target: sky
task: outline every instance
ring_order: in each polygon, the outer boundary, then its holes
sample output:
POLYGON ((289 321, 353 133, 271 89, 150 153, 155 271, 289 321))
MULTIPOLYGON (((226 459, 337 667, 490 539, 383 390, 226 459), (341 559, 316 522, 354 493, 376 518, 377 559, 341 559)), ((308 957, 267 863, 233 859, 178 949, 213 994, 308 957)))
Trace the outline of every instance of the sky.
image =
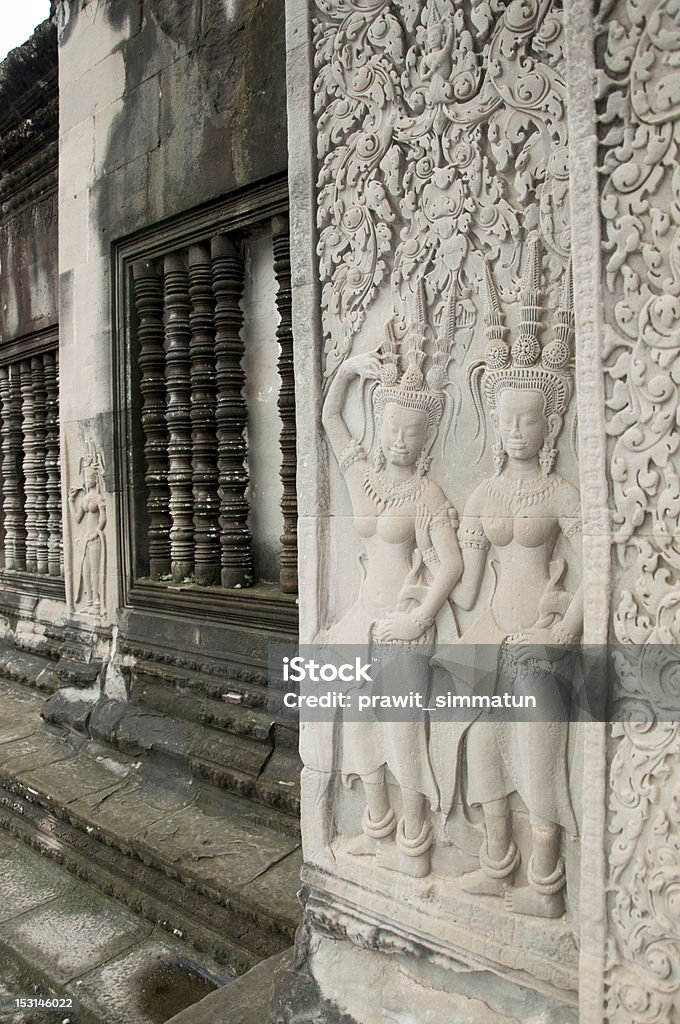
POLYGON ((9 51, 27 40, 32 33, 34 28, 49 16, 50 10, 50 0, 0 0, 0 61, 4 58, 9 51))

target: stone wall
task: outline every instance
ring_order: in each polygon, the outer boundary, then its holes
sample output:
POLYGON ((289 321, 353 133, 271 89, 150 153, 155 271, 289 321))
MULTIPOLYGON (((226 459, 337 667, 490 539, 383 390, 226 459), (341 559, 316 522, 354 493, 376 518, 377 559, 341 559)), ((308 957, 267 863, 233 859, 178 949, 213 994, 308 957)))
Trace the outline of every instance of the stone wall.
MULTIPOLYGON (((670 679, 677 670, 677 504, 674 227, 676 106, 670 83, 678 42, 675 8, 662 3, 585 3, 291 2, 287 6, 295 332, 305 401, 298 414, 302 451, 324 429, 328 442, 306 458, 301 471, 301 617, 304 642, 353 643, 366 653, 400 641, 408 658, 449 638, 496 647, 498 682, 507 679, 514 644, 622 643, 595 698, 619 721, 558 728, 534 723, 523 750, 507 729, 480 746, 481 724, 441 727, 435 718, 398 735, 389 723, 363 732, 342 718, 303 725, 303 835, 307 900, 296 996, 300 1019, 407 1020, 498 1020, 667 1021, 677 1012, 676 926, 668 912, 677 875, 673 793, 660 779, 675 772, 678 744, 670 679), (533 475, 519 472, 530 448, 527 391, 539 405, 533 475), (534 575, 542 556, 557 575, 546 591, 534 575), (539 525, 552 519, 559 528, 540 557, 539 525), (553 584, 564 599, 547 598, 553 584)), ((454 656, 439 653, 418 685, 427 699, 465 676, 454 656)))
POLYGON ((0 78, 0 94, 2 98, 2 144, 0 148, 0 195, 3 211, 0 220, 0 255, 2 266, 0 281, 0 301, 2 309, 2 342, 53 327, 58 320, 57 299, 57 235, 56 178, 58 123, 56 34, 53 26, 46 22, 38 27, 29 41, 12 52, 3 63, 0 78))
POLYGON ((74 485, 85 444, 94 443, 102 452, 108 535, 105 608, 110 622, 121 595, 119 539, 124 526, 118 522, 116 492, 121 483, 114 481, 114 418, 123 396, 115 396, 111 247, 113 241, 286 170, 284 98, 280 89, 284 54, 282 12, 275 3, 266 11, 261 4, 201 5, 200 16, 174 3, 107 5, 59 4, 61 128, 60 177, 60 260, 63 386, 61 400, 66 465, 65 488, 74 485), (91 383, 85 391, 77 385, 84 371, 91 383), (230 60, 218 58, 225 51, 230 60))

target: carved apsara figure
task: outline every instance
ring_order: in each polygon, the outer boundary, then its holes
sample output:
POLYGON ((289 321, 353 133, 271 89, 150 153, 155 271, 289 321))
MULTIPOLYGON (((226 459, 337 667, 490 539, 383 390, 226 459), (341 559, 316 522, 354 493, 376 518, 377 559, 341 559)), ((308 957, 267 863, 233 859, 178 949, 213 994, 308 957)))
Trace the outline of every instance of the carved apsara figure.
MULTIPOLYGON (((352 356, 339 368, 326 398, 322 419, 351 498, 355 526, 364 550, 360 557, 362 576, 359 597, 345 616, 330 630, 329 641, 334 644, 361 644, 382 652, 398 644, 399 660, 412 688, 426 692, 429 676, 428 652, 436 634, 437 623, 448 611, 450 627, 454 621, 447 599, 462 570, 456 534, 457 515, 449 500, 429 475, 430 455, 446 405, 448 325, 443 323, 429 370, 424 372, 426 330, 423 288, 417 285, 416 312, 400 356, 392 322, 387 325, 387 338, 378 352, 352 356), (357 376, 372 383, 371 401, 377 438, 372 460, 351 432, 344 412, 348 386, 357 376), (428 519, 431 547, 421 555, 416 544, 416 525, 428 519), (408 660, 409 651, 422 655, 408 660)), ((350 841, 347 851, 356 855, 377 854, 381 865, 421 877, 429 872, 433 836, 427 807, 437 807, 438 795, 429 760, 424 722, 344 722, 342 726, 340 764, 343 780, 360 777, 366 802, 361 835, 350 841), (401 813, 399 820, 390 800, 386 777, 387 768, 400 787, 401 813)))
POLYGON ((105 609, 106 555, 106 542, 105 538, 106 514, 103 481, 103 456, 92 442, 88 446, 88 453, 81 458, 79 466, 82 484, 69 490, 69 502, 76 524, 83 524, 75 542, 75 559, 74 601, 76 605, 82 602, 86 611, 98 615, 105 609))
POLYGON ((581 530, 579 491, 554 471, 558 438, 571 396, 570 347, 573 334, 572 272, 568 267, 555 338, 541 349, 538 337, 540 319, 538 242, 531 240, 523 286, 521 324, 511 349, 506 345, 499 302, 488 265, 486 271, 488 346, 485 359, 470 375, 481 416, 479 384, 483 390, 496 439, 493 449, 495 475, 478 485, 466 504, 459 535, 464 561, 463 577, 452 593, 455 604, 465 609, 474 608, 489 559, 495 578, 488 610, 461 638, 461 643, 494 645, 498 656, 496 691, 539 695, 545 718, 539 722, 474 721, 464 739, 467 805, 482 807, 485 831, 478 870, 462 877, 462 887, 469 893, 505 896, 508 908, 517 913, 558 918, 564 911, 565 864, 560 854, 562 830, 574 836, 578 832, 570 795, 567 758, 568 716, 563 714, 573 663, 570 645, 577 644, 582 631, 582 602, 580 588, 573 596, 561 586, 567 563, 554 555, 560 534, 570 542, 569 564, 580 575, 580 555, 573 542, 581 530), (532 838, 526 888, 511 887, 521 857, 514 837, 509 797, 516 792, 529 812, 532 838))

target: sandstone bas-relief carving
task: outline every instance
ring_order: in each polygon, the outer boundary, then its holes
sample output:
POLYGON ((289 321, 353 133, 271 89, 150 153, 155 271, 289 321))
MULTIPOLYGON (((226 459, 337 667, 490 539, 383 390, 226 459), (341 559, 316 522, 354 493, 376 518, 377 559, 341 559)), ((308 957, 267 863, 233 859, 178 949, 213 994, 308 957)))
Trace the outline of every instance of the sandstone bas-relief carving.
MULTIPOLYGON (((497 654, 497 690, 524 696, 534 692, 545 712, 554 703, 554 718, 535 722, 473 722, 464 739, 467 783, 464 802, 483 808, 485 837, 480 852, 480 870, 463 877, 462 886, 467 893, 505 897, 508 910, 546 917, 560 917, 564 910, 565 867, 560 855, 561 829, 575 836, 578 830, 571 802, 567 756, 568 722, 560 719, 574 664, 566 645, 578 643, 582 628, 582 595, 568 593, 561 584, 566 568, 565 559, 553 557, 560 532, 573 544, 581 529, 579 492, 554 471, 558 439, 572 391, 571 350, 574 317, 570 267, 566 272, 562 306, 557 313, 554 339, 541 346, 540 270, 537 241, 530 241, 522 292, 521 318, 511 348, 503 338, 507 331, 490 269, 486 267, 486 331, 489 343, 483 362, 472 367, 472 385, 483 388, 495 437, 493 452, 495 475, 481 483, 469 497, 461 523, 460 540, 464 558, 463 576, 453 592, 453 602, 464 608, 475 608, 487 562, 495 575, 488 608, 464 634, 460 642, 492 645, 497 654), (512 834, 512 819, 508 798, 516 792, 529 812, 531 824, 531 852, 527 869, 528 887, 510 887, 521 858, 512 834)), ((433 725, 433 761, 442 764, 446 758, 447 730, 433 725)), ((451 805, 453 792, 444 795, 444 807, 451 805)), ((573 547, 569 558, 579 557, 573 547)))
POLYGON ((433 299, 432 318, 438 322, 453 283, 470 315, 464 330, 461 316, 453 356, 457 365, 463 362, 471 339, 475 306, 471 300, 487 255, 518 273, 522 234, 537 230, 545 242, 552 301, 556 306, 559 280, 569 251, 567 123, 561 3, 526 0, 460 5, 448 0, 376 0, 367 4, 349 0, 322 0, 315 26, 315 106, 320 167, 317 184, 319 255, 327 375, 331 375, 350 350, 386 280, 406 304, 417 279, 424 276, 433 299))
POLYGON ((677 709, 677 687, 668 683, 678 675, 679 652, 680 517, 677 338, 680 315, 680 281, 677 258, 680 182, 677 174, 680 109, 677 99, 677 54, 680 43, 680 11, 666 0, 639 5, 627 0, 606 0, 597 9, 600 137, 601 142, 605 348, 610 481, 617 558, 613 597, 615 635, 619 642, 615 677, 622 682, 612 697, 623 712, 612 730, 608 831, 610 874, 607 887, 609 936, 605 977, 608 1019, 614 1024, 627 1024, 632 1017, 644 1024, 669 1021, 680 1013, 680 922, 673 906, 680 876, 680 851, 677 835, 677 795, 680 778, 680 726, 666 719, 669 697, 677 709))
MULTIPOLYGON (((400 644, 399 667, 391 660, 390 671, 404 673, 411 685, 427 693, 429 666, 422 656, 408 659, 409 645, 432 648, 438 628, 446 632, 447 597, 460 574, 461 562, 456 536, 457 513, 429 472, 432 449, 446 405, 447 370, 452 323, 444 322, 436 336, 429 368, 425 366, 426 329, 423 287, 419 283, 415 297, 415 312, 410 324, 388 321, 385 339, 378 352, 352 356, 342 364, 329 389, 324 408, 324 426, 350 494, 356 530, 363 544, 361 593, 350 611, 331 629, 328 638, 331 643, 365 644, 378 649, 400 644), (376 441, 372 460, 350 431, 343 413, 348 386, 355 377, 371 382, 371 408, 376 441), (416 538, 427 533, 428 542, 420 552, 416 538)), ((427 811, 437 805, 437 788, 429 761, 424 723, 346 722, 342 730, 341 772, 344 778, 360 777, 366 803, 362 823, 363 833, 348 844, 348 852, 357 855, 377 854, 380 865, 418 876, 428 874, 433 834, 427 811), (387 768, 399 785, 402 809, 399 820, 391 803, 384 773, 387 768)), ((450 319, 455 316, 455 294, 449 308, 450 319)), ((325 764, 316 766, 327 771, 337 766, 325 764)))
POLYGON ((70 489, 68 495, 73 524, 73 603, 77 609, 96 616, 105 612, 106 564, 106 544, 105 529, 107 521, 103 479, 104 465, 103 456, 94 443, 89 441, 86 454, 80 458, 79 469, 81 484, 70 489))
MULTIPOLYGON (((495 578, 489 607, 461 637, 463 644, 482 644, 496 653, 497 690, 522 694, 539 690, 545 715, 547 690, 555 689, 556 710, 562 707, 573 664, 565 645, 577 644, 582 628, 582 599, 564 589, 565 559, 554 555, 560 534, 574 544, 581 528, 579 492, 555 472, 557 442, 572 392, 573 295, 569 268, 565 275, 562 303, 556 314, 553 340, 544 339, 538 247, 535 239, 528 244, 520 320, 511 348, 504 339, 507 330, 490 269, 485 272, 487 350, 484 361, 471 366, 470 379, 477 382, 478 410, 483 388, 496 438, 493 448, 495 475, 479 484, 468 501, 460 532, 465 565, 461 580, 459 549, 450 536, 458 522, 453 506, 427 475, 443 401, 422 378, 425 291, 419 286, 417 329, 406 330, 401 366, 392 324, 380 351, 346 359, 331 384, 324 408, 324 423, 352 499, 355 526, 362 541, 363 576, 358 601, 328 633, 332 643, 364 643, 383 653, 386 643, 402 644, 401 669, 429 702, 429 670, 426 658, 407 659, 408 646, 454 641, 456 630, 447 599, 464 609, 475 609, 488 559, 495 578), (382 381, 372 393, 376 440, 372 466, 365 449, 349 432, 343 411, 350 382, 355 375, 382 381), (434 615, 445 626, 434 633, 434 615)), ((567 758, 568 722, 557 720, 510 724, 432 722, 429 735, 424 723, 343 723, 338 765, 328 762, 329 744, 322 742, 326 760, 303 755, 308 768, 361 778, 366 801, 362 835, 343 843, 344 853, 375 856, 378 865, 420 876, 429 873, 434 811, 446 818, 462 810, 453 798, 459 787, 456 749, 461 743, 466 761, 464 804, 483 808, 484 831, 479 870, 462 878, 462 889, 473 895, 506 895, 507 908, 518 913, 558 918, 564 911, 565 868, 560 853, 562 829, 575 836, 578 830, 570 795, 567 758), (530 815, 532 840, 527 867, 528 886, 509 890, 520 861, 508 798, 517 792, 530 815), (398 782, 403 821, 397 822, 386 782, 386 771, 398 782)), ((435 369, 444 387, 456 310, 454 295, 438 331, 435 369)), ((456 458, 451 443, 443 450, 443 461, 456 458)), ((579 552, 572 548, 570 559, 578 562, 579 552)), ((444 655, 434 662, 447 666, 444 655)))
MULTIPOLYGON (((484 4, 465 9, 447 0, 364 4, 323 0, 315 26, 316 74, 315 89, 320 165, 318 183, 319 262, 327 378, 341 373, 348 352, 374 347, 364 332, 373 310, 390 291, 395 308, 406 308, 419 280, 423 282, 430 321, 437 326, 445 322, 447 304, 457 309, 450 341, 452 393, 458 407, 464 387, 464 364, 480 352, 482 289, 486 262, 503 271, 498 284, 503 302, 517 303, 523 239, 538 232, 543 241, 541 290, 548 309, 557 310, 569 250, 568 175, 562 16, 559 2, 484 4)), ((552 549, 572 513, 578 517, 578 495, 553 472, 543 477, 535 463, 540 479, 526 503, 554 501, 541 552, 542 568, 557 560, 552 549)), ((559 565, 554 565, 536 597, 521 627, 546 628, 563 617, 569 602, 559 565), (546 589, 560 595, 559 609, 548 613, 546 589)), ((539 408, 545 397, 540 390, 513 398, 508 387, 501 407, 529 401, 541 439, 541 461, 546 470, 555 459, 559 424, 547 421, 539 408)), ((430 750, 438 793, 451 808, 457 776, 449 760, 430 750)), ((474 606, 475 576, 483 573, 488 539, 482 531, 476 570, 469 569, 457 589, 461 602, 474 606)), ((445 491, 456 500, 456 458, 447 451, 438 460, 437 479, 446 479, 445 491)), ((411 529, 420 557, 430 548, 427 519, 416 514, 411 529)), ((515 512, 502 503, 509 465, 495 477, 496 502, 508 517, 526 511, 521 501, 515 512)), ((562 913, 561 872, 552 896, 541 909, 550 914, 562 913)), ((547 879, 559 866, 557 859, 547 871, 548 854, 537 876, 547 879)), ((559 830, 553 829, 548 847, 559 846, 559 830)), ((431 551, 428 572, 440 568, 431 551)), ((576 824, 565 813, 564 820, 574 833, 576 824)), ((567 619, 561 638, 571 638, 567 619)), ((576 571, 577 553, 568 556, 576 571)), ((424 807, 436 806, 426 797, 424 807)))

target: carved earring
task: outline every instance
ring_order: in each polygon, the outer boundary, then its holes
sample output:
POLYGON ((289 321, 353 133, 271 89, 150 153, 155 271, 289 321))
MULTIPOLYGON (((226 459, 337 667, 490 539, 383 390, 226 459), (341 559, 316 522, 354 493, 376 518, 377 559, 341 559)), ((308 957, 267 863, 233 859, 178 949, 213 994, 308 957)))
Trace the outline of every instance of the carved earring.
POLYGON ((426 456, 423 451, 419 456, 415 464, 417 473, 420 476, 424 476, 429 470, 432 463, 432 459, 430 456, 426 456))
POLYGON ((557 448, 551 447, 546 442, 540 450, 539 455, 539 463, 541 467, 542 473, 545 477, 549 476, 553 469, 558 452, 557 448))
POLYGON ((382 447, 378 444, 373 454, 373 459, 375 467, 377 471, 382 471, 386 468, 387 462, 382 447))
POLYGON ((494 470, 496 475, 500 475, 505 464, 506 454, 501 441, 500 440, 492 446, 494 470))

